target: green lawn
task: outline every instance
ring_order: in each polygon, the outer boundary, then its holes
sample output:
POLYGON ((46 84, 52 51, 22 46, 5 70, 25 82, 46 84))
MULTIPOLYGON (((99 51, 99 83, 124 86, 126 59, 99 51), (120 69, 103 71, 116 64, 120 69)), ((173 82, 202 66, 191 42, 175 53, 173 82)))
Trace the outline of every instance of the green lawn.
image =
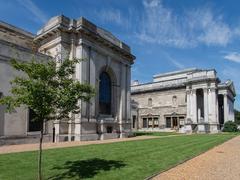
MULTIPOLYGON (((122 179, 143 179, 153 174, 167 169, 173 166, 199 154, 235 136, 232 134, 219 134, 217 135, 200 135, 178 136, 161 138, 146 140, 106 144, 92 145, 77 147, 57 149, 45 150, 43 154, 45 159, 43 161, 44 165, 44 175, 45 179, 81 179, 88 178, 109 180, 122 179)), ((26 152, 22 153, 19 153, 0 155, 0 180, 13 180, 17 179, 22 180, 32 180, 36 179, 37 165, 37 152, 26 152)))

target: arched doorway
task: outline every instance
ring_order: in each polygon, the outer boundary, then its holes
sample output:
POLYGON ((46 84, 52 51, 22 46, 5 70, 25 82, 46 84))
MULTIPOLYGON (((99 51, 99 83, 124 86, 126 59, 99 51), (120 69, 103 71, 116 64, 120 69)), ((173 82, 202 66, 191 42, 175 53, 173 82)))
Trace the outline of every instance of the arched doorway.
POLYGON ((111 79, 108 73, 107 72, 103 72, 100 74, 99 91, 99 113, 102 114, 110 115, 111 114, 111 110, 112 92, 112 84, 111 79))

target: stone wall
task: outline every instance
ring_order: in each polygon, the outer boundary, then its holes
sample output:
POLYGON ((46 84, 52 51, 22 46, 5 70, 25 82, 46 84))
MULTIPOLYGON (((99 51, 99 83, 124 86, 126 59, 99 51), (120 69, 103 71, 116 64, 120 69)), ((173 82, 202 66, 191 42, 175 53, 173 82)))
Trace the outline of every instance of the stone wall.
MULTIPOLYGON (((14 77, 24 75, 21 73, 16 71, 12 68, 10 64, 10 60, 14 58, 20 61, 29 61, 34 57, 37 59, 47 59, 50 58, 42 54, 36 53, 32 50, 34 49, 33 42, 33 36, 32 34, 7 24, 1 22, 0 25, 0 91, 3 97, 4 96, 10 95, 10 90, 11 86, 10 81, 14 79, 14 77)), ((27 135, 28 131, 28 110, 24 107, 17 108, 11 113, 4 113, 4 106, 0 106, 0 136, 8 136, 27 135)))
POLYGON ((142 93, 136 94, 132 94, 132 100, 138 104, 138 117, 139 127, 141 130, 142 126, 142 117, 150 115, 159 117, 159 125, 160 127, 164 127, 166 125, 165 116, 171 116, 175 114, 177 115, 186 116, 187 107, 186 106, 186 90, 185 88, 182 88, 178 89, 171 89, 159 91, 142 93), (152 100, 152 105, 148 105, 148 101, 150 97, 152 100), (176 101, 175 99, 174 97, 176 97, 176 101))

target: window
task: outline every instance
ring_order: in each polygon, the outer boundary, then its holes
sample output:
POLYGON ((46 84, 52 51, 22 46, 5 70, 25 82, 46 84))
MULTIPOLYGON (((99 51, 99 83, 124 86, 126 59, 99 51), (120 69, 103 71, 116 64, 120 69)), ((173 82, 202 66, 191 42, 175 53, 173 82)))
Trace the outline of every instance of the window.
POLYGON ((107 72, 102 72, 100 75, 99 92, 99 112, 102 114, 111 114, 111 85, 111 81, 110 77, 107 72))
POLYGON ((143 118, 143 128, 147 128, 147 118, 143 118))
POLYGON ((149 98, 148 101, 148 106, 152 106, 152 98, 149 98))
POLYGON ((34 111, 31 109, 29 109, 29 130, 28 128, 29 132, 31 132, 40 131, 41 129, 41 122, 39 121, 37 121, 34 119, 36 115, 34 111))
POLYGON ((166 117, 166 128, 171 128, 171 117, 166 117))
POLYGON ((154 118, 154 128, 158 128, 159 124, 158 118, 154 118))
POLYGON ((134 114, 132 117, 132 128, 135 128, 136 118, 136 116, 134 114))
POLYGON ((107 133, 112 133, 113 130, 111 126, 107 126, 107 133))
POLYGON ((181 116, 179 118, 179 125, 182 126, 186 123, 184 122, 185 120, 185 118, 181 116))
POLYGON ((177 105, 177 96, 173 96, 172 100, 172 104, 175 108, 177 105))
POLYGON ((148 118, 148 128, 152 128, 153 126, 152 118, 148 118))

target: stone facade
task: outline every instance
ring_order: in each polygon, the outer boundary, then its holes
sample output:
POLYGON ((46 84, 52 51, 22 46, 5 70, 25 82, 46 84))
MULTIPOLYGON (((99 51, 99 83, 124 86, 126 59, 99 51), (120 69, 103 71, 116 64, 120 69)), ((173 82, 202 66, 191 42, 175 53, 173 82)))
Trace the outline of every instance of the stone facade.
MULTIPOLYGON (((109 32, 95 25, 82 17, 77 20, 68 18, 62 15, 51 18, 48 22, 42 29, 38 31, 37 35, 33 35, 24 31, 2 22, 2 29, 10 27, 4 31, 0 31, 1 48, 5 42, 19 47, 19 53, 23 58, 19 59, 28 60, 34 55, 45 58, 51 57, 60 63, 67 57, 71 59, 76 58, 82 59, 82 61, 76 65, 76 71, 74 78, 83 83, 90 83, 96 90, 96 96, 92 99, 90 103, 79 101, 81 108, 81 112, 68 121, 59 121, 50 122, 45 128, 45 134, 51 134, 54 126, 55 132, 55 141, 74 140, 90 140, 105 139, 121 137, 125 137, 131 134, 130 95, 130 88, 131 66, 135 58, 131 53, 130 47, 119 40, 109 32), (23 42, 23 38, 17 39, 12 36, 13 41, 9 42, 9 38, 5 38, 6 34, 11 33, 12 30, 16 30, 19 34, 27 36, 23 42), (106 88, 103 82, 101 86, 102 81, 106 81, 110 84, 106 88), (102 89, 107 90, 109 95, 105 95, 102 89), (105 111, 102 106, 108 107, 109 112, 105 111), (33 53, 33 46, 37 53, 33 53), (104 97, 108 101, 103 103, 104 97), (29 53, 25 56, 26 52, 29 53)), ((28 129, 29 115, 28 110, 21 109, 15 113, 8 114, 1 111, 0 120, 0 136, 23 135, 28 135, 28 129), (6 126, 1 126, 1 123, 5 124, 10 122, 11 127, 6 126)), ((0 92, 4 95, 8 94, 10 87, 9 80, 13 78, 16 73, 9 66, 9 59, 11 59, 10 46, 8 46, 4 52, 0 47, 0 73, 1 77, 0 82, 0 92)))
POLYGON ((153 82, 144 84, 140 84, 136 81, 131 85, 132 111, 132 118, 133 128, 136 130, 161 131, 171 131, 207 133, 210 132, 212 133, 220 131, 225 121, 234 121, 234 105, 235 89, 232 81, 221 83, 216 74, 216 70, 202 70, 194 68, 185 70, 179 71, 156 75, 153 78, 153 82))
MULTIPOLYGON (((9 62, 9 60, 13 58, 17 59, 21 61, 29 61, 34 55, 38 59, 48 59, 49 57, 34 51, 34 45, 33 43, 34 35, 18 28, 12 26, 3 22, 0 22, 0 96, 5 96, 10 94, 9 90, 11 87, 10 82, 13 78, 21 74, 13 70, 9 62)), ((29 114, 28 110, 24 107, 16 108, 14 112, 10 114, 5 112, 4 107, 0 105, 0 137, 5 136, 5 137, 12 136, 23 136, 30 135, 29 126, 27 119, 29 119, 29 114)))

